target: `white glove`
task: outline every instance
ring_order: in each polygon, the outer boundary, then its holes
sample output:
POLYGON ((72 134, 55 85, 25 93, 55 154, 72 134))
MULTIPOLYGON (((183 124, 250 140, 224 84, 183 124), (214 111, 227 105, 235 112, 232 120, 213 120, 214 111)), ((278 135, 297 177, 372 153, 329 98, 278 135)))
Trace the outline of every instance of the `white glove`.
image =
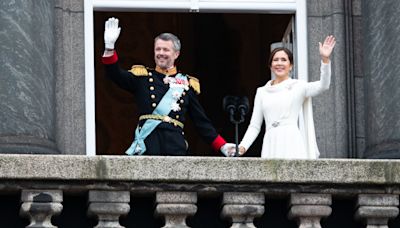
POLYGON ((120 21, 116 18, 112 17, 113 18, 109 18, 105 23, 104 39, 105 45, 105 49, 113 50, 114 49, 114 45, 119 36, 121 28, 118 27, 118 22, 120 21))
POLYGON ((230 143, 225 143, 220 149, 221 152, 227 157, 234 157, 236 152, 236 144, 230 143))

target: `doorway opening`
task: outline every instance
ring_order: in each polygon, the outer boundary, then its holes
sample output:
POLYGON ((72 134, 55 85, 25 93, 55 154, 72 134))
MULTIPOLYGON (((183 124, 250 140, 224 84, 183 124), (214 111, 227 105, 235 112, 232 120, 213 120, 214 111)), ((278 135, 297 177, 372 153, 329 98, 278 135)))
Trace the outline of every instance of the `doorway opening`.
MULTIPOLYGON (((122 155, 132 142, 138 118, 134 97, 116 86, 104 77, 104 69, 101 63, 101 56, 104 50, 103 36, 104 28, 104 22, 110 17, 116 17, 120 20, 121 33, 116 45, 120 66, 125 69, 129 69, 133 65, 143 65, 154 68, 153 49, 154 37, 163 32, 172 32, 180 38, 182 45, 181 55, 176 63, 179 70, 183 72, 196 77, 200 80, 201 86, 200 102, 217 130, 227 141, 234 142, 234 125, 229 122, 228 114, 223 111, 222 104, 223 97, 227 95, 247 96, 250 101, 250 107, 253 107, 254 96, 257 88, 265 84, 271 77, 267 64, 271 44, 281 41, 294 14, 256 14, 234 13, 202 13, 198 14, 188 13, 132 12, 102 12, 96 11, 94 15, 95 103, 96 155, 122 155)), ((190 155, 209 156, 222 156, 211 150, 210 146, 204 143, 197 133, 189 118, 185 125, 185 137, 189 144, 190 155)), ((262 136, 258 138, 245 156, 260 156, 262 136)), ((252 111, 246 117, 246 121, 239 126, 239 140, 243 137, 249 123, 252 111)))

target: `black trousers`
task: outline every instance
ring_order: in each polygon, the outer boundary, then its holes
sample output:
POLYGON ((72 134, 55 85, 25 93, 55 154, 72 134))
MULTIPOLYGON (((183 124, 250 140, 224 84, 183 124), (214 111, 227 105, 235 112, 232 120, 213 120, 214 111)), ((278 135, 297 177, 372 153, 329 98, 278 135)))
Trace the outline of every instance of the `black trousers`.
POLYGON ((164 128, 156 128, 145 140, 146 150, 143 155, 163 155, 180 156, 184 156, 188 154, 188 148, 187 143, 184 138, 182 131, 173 130, 164 128))

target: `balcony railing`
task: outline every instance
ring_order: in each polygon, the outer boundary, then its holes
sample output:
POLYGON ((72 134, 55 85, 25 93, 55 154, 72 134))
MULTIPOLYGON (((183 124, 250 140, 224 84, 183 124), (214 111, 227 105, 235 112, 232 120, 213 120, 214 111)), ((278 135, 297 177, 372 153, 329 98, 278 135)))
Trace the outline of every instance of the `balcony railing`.
POLYGON ((257 158, 183 157, 80 156, 68 155, 0 155, 0 211, 8 210, 0 216, 0 227, 119 227, 298 227, 366 227, 370 228, 399 227, 400 160, 350 160, 346 159, 294 160, 269 160, 257 158))

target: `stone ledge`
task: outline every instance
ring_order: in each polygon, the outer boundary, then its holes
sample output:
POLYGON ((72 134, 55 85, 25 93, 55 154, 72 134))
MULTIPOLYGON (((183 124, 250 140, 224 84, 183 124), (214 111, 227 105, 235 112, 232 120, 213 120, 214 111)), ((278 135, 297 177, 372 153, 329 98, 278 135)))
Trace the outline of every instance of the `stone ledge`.
POLYGON ((313 184, 352 184, 387 185, 400 184, 400 160, 372 160, 338 159, 300 160, 269 160, 258 158, 193 157, 168 157, 146 156, 131 157, 125 156, 94 156, 72 155, 7 155, 0 155, 0 179, 27 180, 84 180, 107 181, 136 181, 192 183, 196 182, 219 183, 255 183, 259 184, 270 183, 287 183, 298 184, 302 183, 313 184))

